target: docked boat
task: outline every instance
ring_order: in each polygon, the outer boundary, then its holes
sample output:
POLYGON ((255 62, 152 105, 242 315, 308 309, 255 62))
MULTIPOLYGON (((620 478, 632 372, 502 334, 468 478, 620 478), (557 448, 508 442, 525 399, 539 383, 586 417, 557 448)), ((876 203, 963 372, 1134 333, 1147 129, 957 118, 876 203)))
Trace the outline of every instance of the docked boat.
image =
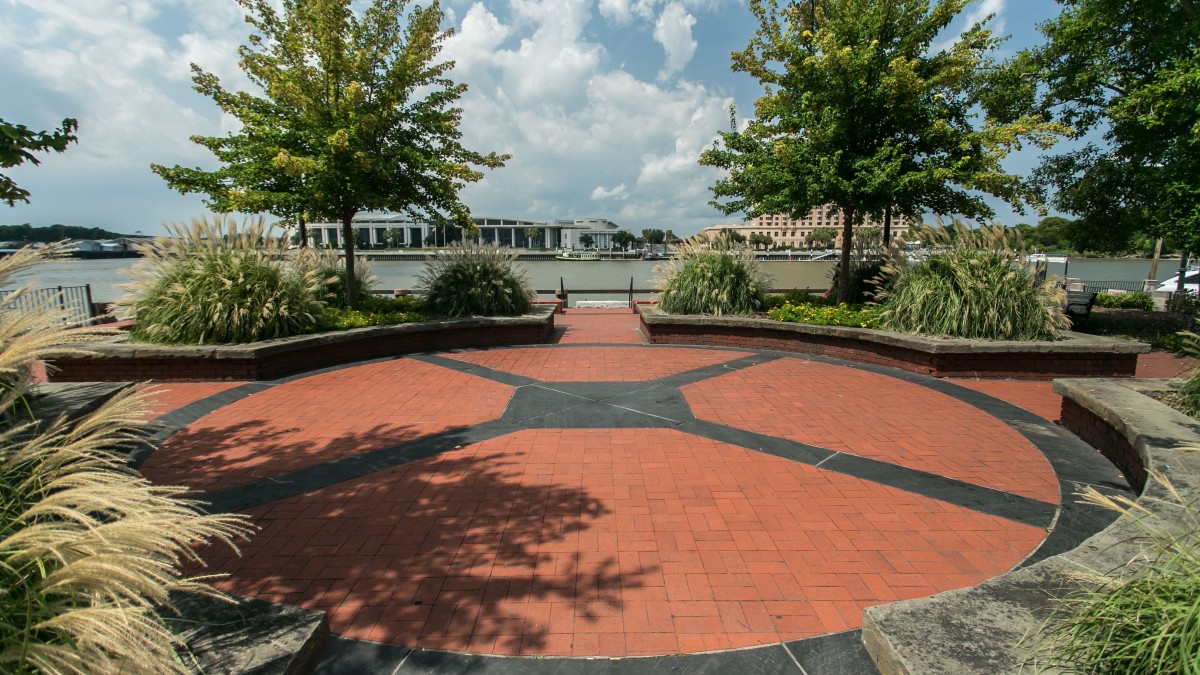
POLYGON ((594 251, 578 251, 571 249, 561 249, 556 253, 555 258, 559 260, 588 261, 596 261, 600 260, 599 254, 594 251))

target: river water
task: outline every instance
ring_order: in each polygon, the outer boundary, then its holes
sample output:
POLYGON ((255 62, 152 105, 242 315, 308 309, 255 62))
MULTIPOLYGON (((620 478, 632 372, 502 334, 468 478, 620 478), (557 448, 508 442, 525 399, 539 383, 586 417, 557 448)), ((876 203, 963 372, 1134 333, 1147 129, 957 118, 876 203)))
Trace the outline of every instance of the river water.
MULTIPOLYGON (((551 292, 562 283, 569 292, 571 301, 586 299, 621 299, 620 295, 589 293, 589 289, 621 290, 630 288, 631 279, 635 289, 651 289, 663 263, 640 261, 552 261, 519 262, 536 290, 551 292)), ((134 259, 112 259, 108 260, 73 260, 43 264, 22 275, 21 281, 33 279, 38 287, 91 285, 94 302, 110 302, 124 293, 116 286, 130 279, 122 272, 138 261, 134 259)), ((1070 276, 1090 282, 1135 282, 1147 278, 1151 262, 1143 259, 1080 259, 1049 265, 1050 274, 1062 275, 1065 267, 1070 276)), ((821 289, 828 288, 832 262, 765 262, 763 266, 772 279, 772 286, 777 289, 807 288, 821 289)), ((372 261, 370 265, 381 289, 414 289, 425 264, 421 262, 397 261, 372 261)), ((1157 278, 1161 281, 1173 277, 1178 270, 1178 260, 1165 260, 1159 263, 1157 278)))

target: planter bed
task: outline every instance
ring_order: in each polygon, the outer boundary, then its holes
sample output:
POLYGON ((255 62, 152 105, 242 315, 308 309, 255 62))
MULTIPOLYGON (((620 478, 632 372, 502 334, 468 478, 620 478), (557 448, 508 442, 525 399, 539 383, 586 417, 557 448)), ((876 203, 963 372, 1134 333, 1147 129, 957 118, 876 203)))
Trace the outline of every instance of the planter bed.
MULTIPOLYGON (((1038 672, 1037 662, 1044 664, 1045 656, 1036 652, 1044 621, 1058 599, 1080 584, 1069 575, 1073 572, 1107 572, 1143 561, 1137 540, 1144 540, 1144 530, 1132 517, 1124 515, 1074 549, 1015 570, 971 588, 952 591, 925 598, 869 608, 864 613, 863 643, 883 673, 1003 673, 1038 672)), ((1056 380, 1053 390, 1063 396, 1062 425, 1090 443, 1121 468, 1139 494, 1138 503, 1150 511, 1146 523, 1167 532, 1180 532, 1179 509, 1168 504, 1173 501, 1162 484, 1144 481, 1149 469, 1164 473, 1187 502, 1200 497, 1200 453, 1184 449, 1200 445, 1200 423, 1146 395, 1167 389, 1163 380, 1056 380)))
POLYGON ((536 305, 530 314, 518 317, 476 318, 437 320, 418 323, 361 328, 291 337, 237 345, 191 346, 164 346, 130 343, 124 338, 80 346, 88 355, 54 358, 51 381, 62 382, 104 381, 242 381, 272 379, 294 373, 351 362, 426 351, 544 343, 550 342, 554 327, 554 305, 536 305))
POLYGON ((685 315, 681 316, 667 315, 653 305, 638 305, 642 331, 651 343, 704 345, 801 352, 889 366, 939 377, 964 377, 1044 379, 1056 377, 1131 377, 1135 374, 1138 354, 1151 351, 1147 344, 1068 332, 1065 339, 1052 342, 1002 342, 918 337, 870 329, 790 323, 758 318, 685 315))

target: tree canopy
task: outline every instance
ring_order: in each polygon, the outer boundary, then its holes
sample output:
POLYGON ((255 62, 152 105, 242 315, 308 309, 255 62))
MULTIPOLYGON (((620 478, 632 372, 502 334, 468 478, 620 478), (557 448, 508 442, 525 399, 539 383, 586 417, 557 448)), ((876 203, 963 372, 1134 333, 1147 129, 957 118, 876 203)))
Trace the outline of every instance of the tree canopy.
MULTIPOLYGON (((74 134, 78 127, 77 120, 69 118, 64 119, 60 127, 51 131, 33 131, 23 125, 11 123, 0 118, 0 168, 6 169, 15 167, 27 162, 36 165, 40 163, 33 153, 47 151, 64 152, 69 144, 78 140, 74 134)), ((6 202, 10 207, 15 206, 17 202, 29 202, 30 193, 16 184, 9 176, 0 172, 0 201, 6 202)))
POLYGON ((745 211, 750 216, 781 212, 799 218, 817 205, 834 204, 844 213, 840 289, 847 289, 853 228, 869 215, 881 216, 886 210, 916 218, 926 210, 983 219, 994 214, 983 195, 1000 196, 1018 209, 1035 196, 1018 177, 1007 174, 999 161, 1028 140, 1047 147, 1054 140, 1056 128, 1032 113, 1003 124, 977 123, 984 74, 991 65, 989 55, 998 42, 984 22, 969 27, 947 48, 933 52, 931 44, 962 10, 967 0, 854 0, 818 0, 782 4, 777 0, 751 0, 750 7, 761 25, 744 51, 732 53, 733 70, 753 75, 767 90, 755 103, 755 116, 741 130, 731 113, 731 130, 700 158, 701 163, 729 171, 713 188, 714 204, 726 213, 745 211))
POLYGON ((215 172, 195 168, 152 166, 175 190, 207 194, 209 205, 219 211, 237 210, 334 220, 342 223, 346 257, 348 303, 355 305, 353 217, 362 210, 391 210, 434 220, 449 219, 469 231, 475 231, 468 209, 457 196, 463 187, 482 178, 481 168, 500 168, 509 156, 468 151, 460 142, 461 109, 454 106, 467 87, 446 77, 454 62, 436 60, 449 31, 441 31, 442 12, 438 3, 410 8, 407 0, 375 0, 359 15, 352 0, 283 0, 281 13, 270 0, 240 0, 255 31, 240 51, 239 65, 263 95, 227 91, 216 76, 193 64, 195 87, 243 125, 239 131, 218 137, 195 136, 192 140, 212 151, 223 164, 215 172))
POLYGON ((1047 43, 1019 54, 1001 74, 1010 83, 1023 83, 1013 88, 1011 115, 1026 114, 1029 109, 1054 115, 1081 137, 1090 131, 1103 137, 1103 143, 1089 142, 1070 152, 1046 158, 1034 177, 1039 187, 1052 195, 1052 206, 1078 216, 1087 233, 1087 248, 1097 251, 1119 251, 1129 248, 1131 239, 1139 232, 1172 237, 1192 249, 1200 245, 1200 8, 1190 0, 1059 0, 1061 15, 1040 27, 1047 43))

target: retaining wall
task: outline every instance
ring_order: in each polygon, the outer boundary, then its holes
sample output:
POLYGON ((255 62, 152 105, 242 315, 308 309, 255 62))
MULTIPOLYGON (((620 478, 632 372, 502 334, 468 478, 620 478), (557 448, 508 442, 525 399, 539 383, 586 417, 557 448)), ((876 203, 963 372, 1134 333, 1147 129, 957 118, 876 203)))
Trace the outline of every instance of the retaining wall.
POLYGON ((884 674, 989 673, 1041 672, 1048 659, 1044 638, 1045 620, 1056 607, 1056 600, 1081 587, 1079 573, 1130 571, 1145 560, 1142 544, 1146 526, 1177 535, 1185 528, 1170 492, 1159 482, 1145 479, 1150 470, 1164 474, 1187 502, 1200 498, 1200 453, 1186 449, 1200 445, 1200 423, 1177 412, 1147 395, 1167 390, 1164 381, 1075 379, 1054 381, 1054 391, 1064 397, 1062 424, 1089 442, 1121 468, 1141 493, 1137 501, 1149 514, 1137 517, 1126 515, 1070 551, 1015 570, 975 586, 920 599, 869 608, 864 612, 863 643, 884 674))
POLYGON ((455 319, 363 328, 278 339, 240 345, 188 346, 164 346, 130 343, 124 337, 109 341, 82 345, 78 348, 87 353, 52 359, 50 380, 55 382, 108 381, 240 381, 272 379, 286 375, 344 363, 418 352, 528 344, 547 343, 553 338, 555 304, 536 305, 531 313, 520 317, 455 319))
POLYGON ((1069 332, 1064 339, 1051 342, 995 342, 972 340, 925 338, 868 329, 788 323, 759 318, 667 315, 654 306, 638 305, 642 332, 652 343, 724 346, 809 353, 894 367, 939 377, 1015 378, 1044 379, 1059 377, 1131 377, 1136 373, 1137 355, 1151 350, 1146 344, 1069 332))

